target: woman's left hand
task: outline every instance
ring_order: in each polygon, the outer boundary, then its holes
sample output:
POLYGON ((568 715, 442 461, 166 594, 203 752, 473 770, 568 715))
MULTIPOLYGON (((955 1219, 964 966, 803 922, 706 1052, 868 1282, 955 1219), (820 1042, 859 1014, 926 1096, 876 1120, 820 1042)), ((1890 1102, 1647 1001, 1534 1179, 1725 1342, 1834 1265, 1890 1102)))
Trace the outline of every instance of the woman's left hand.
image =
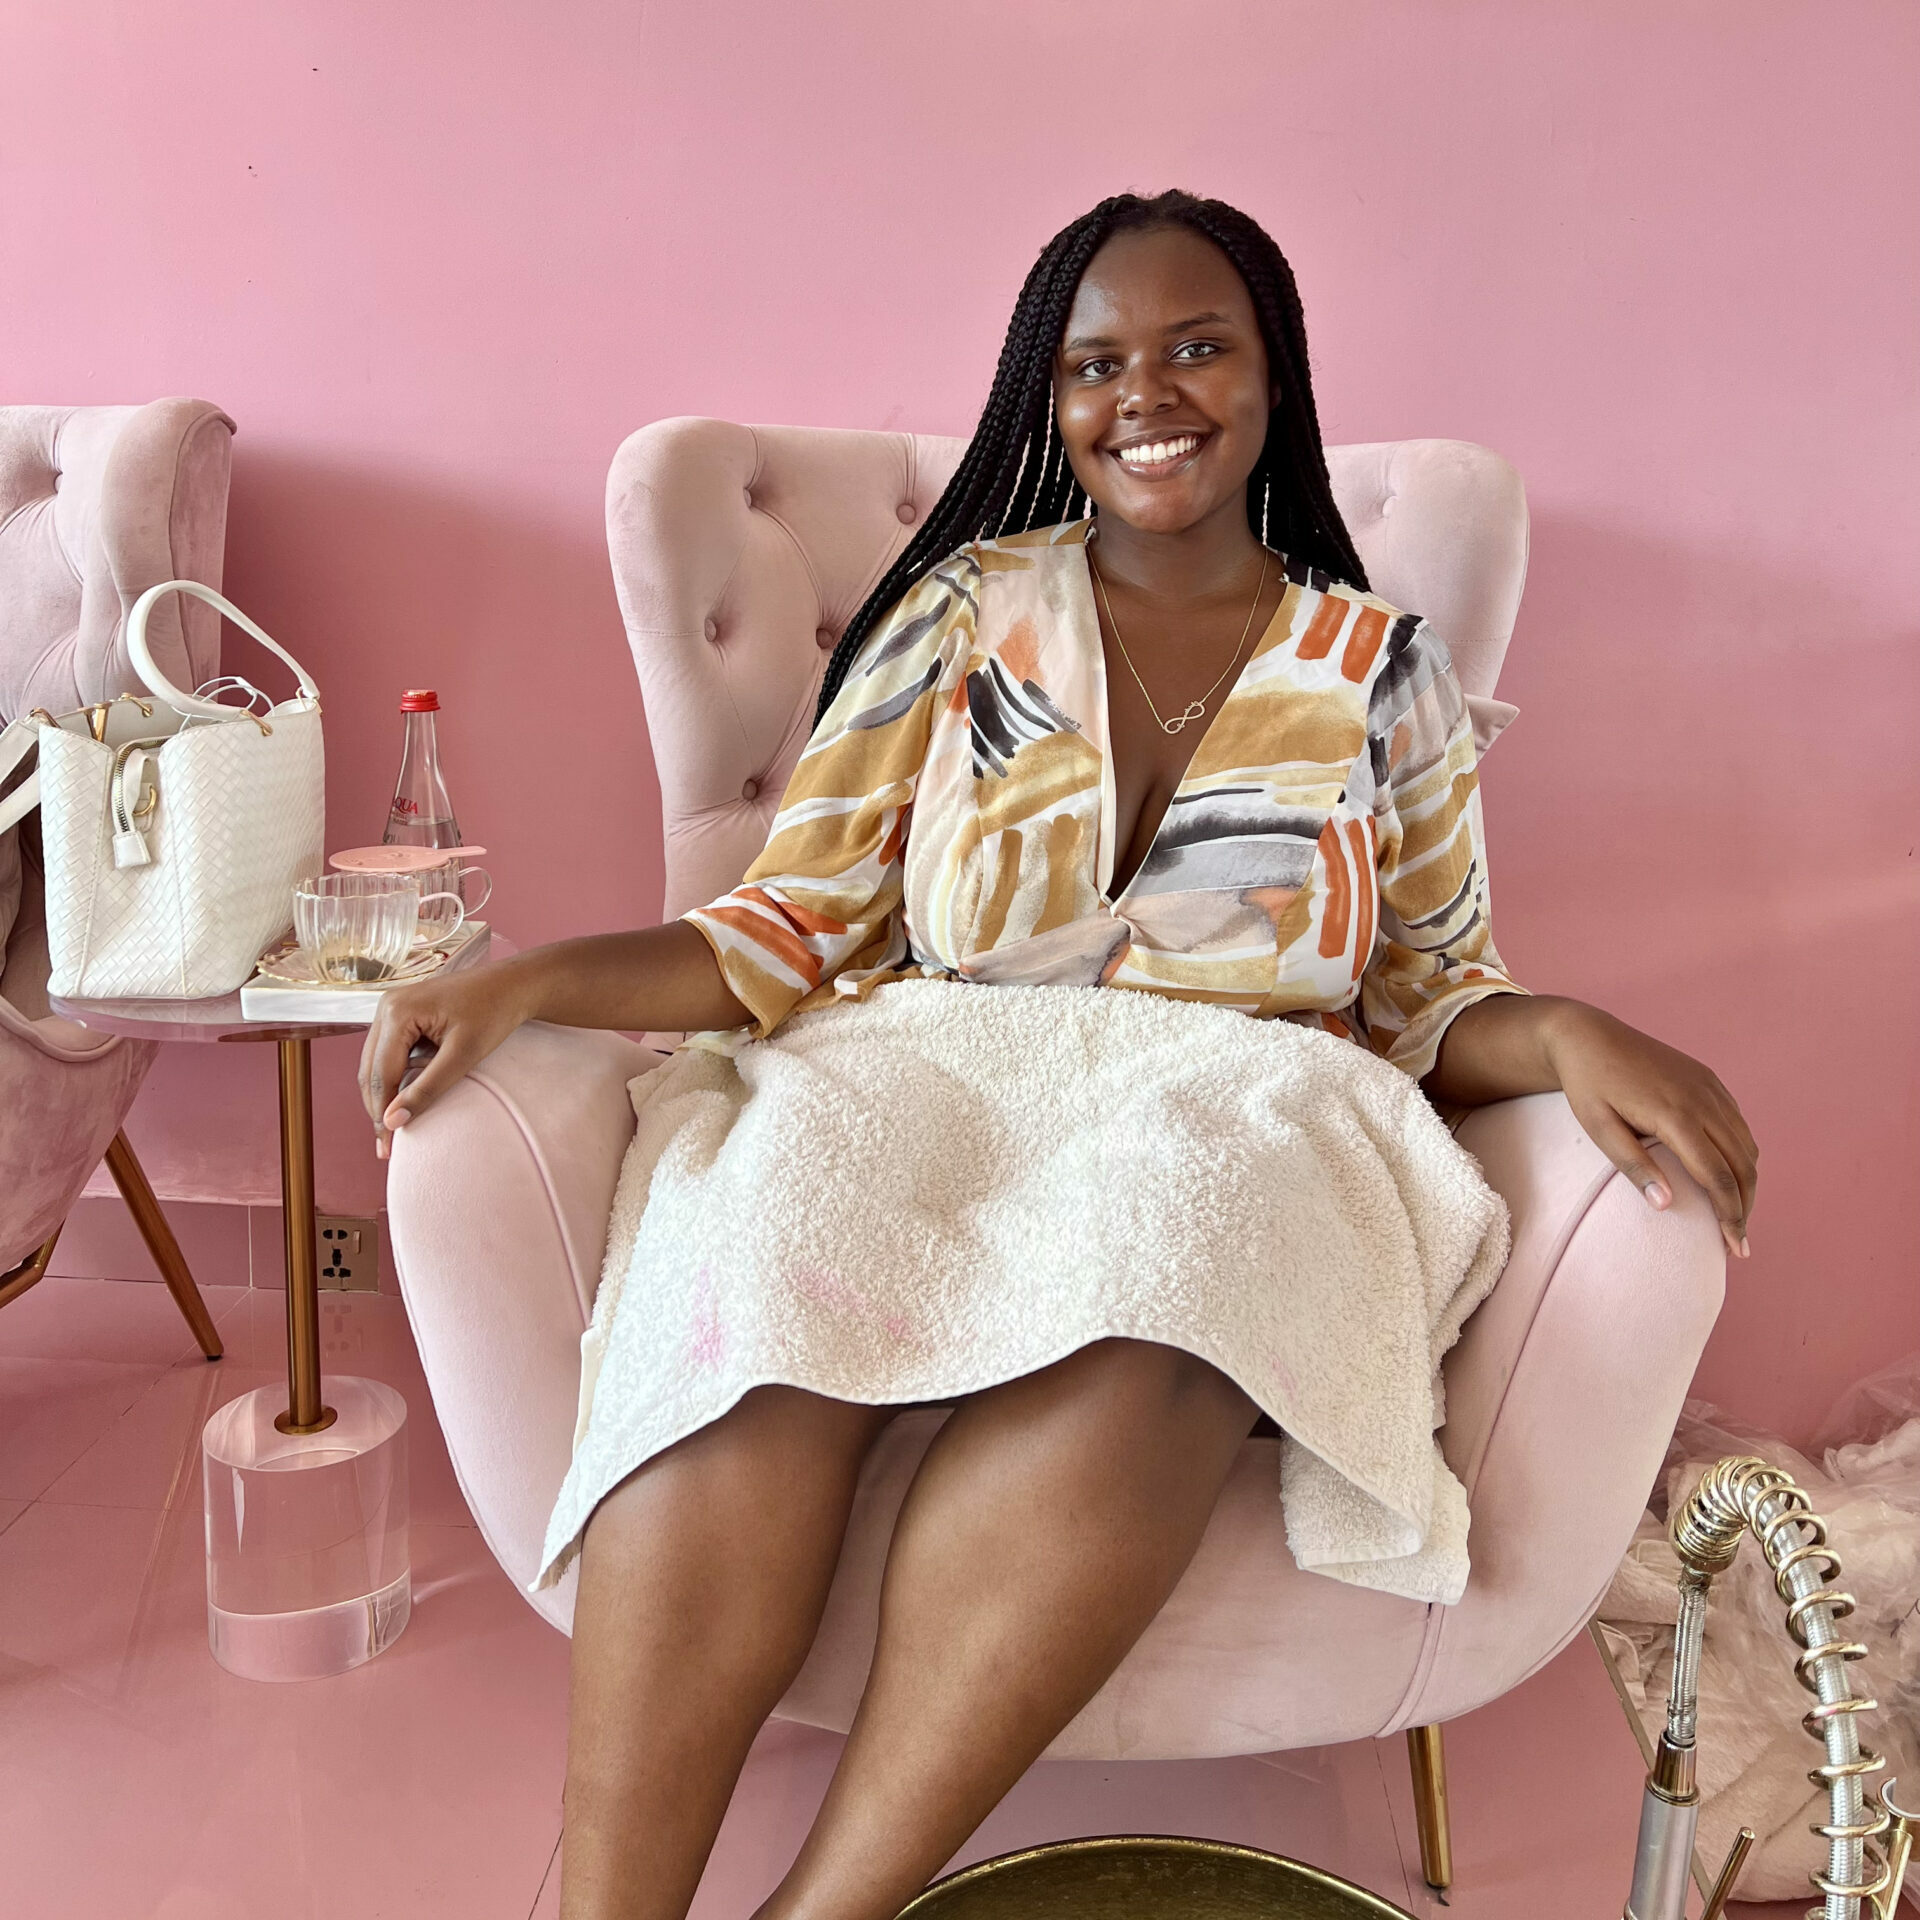
POLYGON ((1664 1209, 1673 1199, 1670 1186, 1641 1140, 1646 1136, 1665 1144, 1709 1196, 1730 1251, 1744 1259, 1748 1254, 1747 1228, 1756 1193, 1758 1149, 1737 1103, 1715 1074, 1699 1062, 1593 1007, 1562 1001, 1545 1043, 1562 1089, 1585 1130, 1655 1208, 1664 1209))

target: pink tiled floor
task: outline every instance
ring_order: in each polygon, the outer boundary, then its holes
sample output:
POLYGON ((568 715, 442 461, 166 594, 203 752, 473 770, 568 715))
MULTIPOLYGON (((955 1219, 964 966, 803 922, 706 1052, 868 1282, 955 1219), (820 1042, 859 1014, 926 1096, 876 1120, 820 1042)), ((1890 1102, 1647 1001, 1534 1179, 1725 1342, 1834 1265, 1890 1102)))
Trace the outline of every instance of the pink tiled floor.
MULTIPOLYGON (((567 1648, 522 1601, 489 1557, 460 1499, 399 1303, 375 1296, 324 1295, 324 1364, 388 1380, 410 1405, 415 1615, 401 1642, 372 1664, 340 1679, 292 1686, 249 1684, 220 1671, 206 1650, 197 1432, 213 1407, 276 1374, 285 1348, 279 1295, 206 1287, 229 1353, 219 1366, 201 1361, 163 1288, 149 1283, 50 1279, 0 1315, 0 1907, 11 1920, 373 1920, 556 1920, 567 1648)), ((1583 1638, 1514 1695, 1448 1728, 1458 1877, 1450 1912, 1464 1920, 1613 1920, 1620 1910, 1637 1812, 1639 1761, 1595 1655, 1583 1638)), ((1314 1860, 1431 1919, 1442 1912, 1421 1886, 1403 1744, 1396 1740, 1247 1760, 1038 1767, 985 1823, 963 1860, 1081 1832, 1166 1831, 1229 1838, 1314 1860)), ((776 1723, 756 1746, 695 1906, 696 1920, 743 1920, 780 1875, 817 1803, 839 1746, 834 1737, 776 1723)), ((1750 1920, 1801 1909, 1743 1909, 1750 1920)))

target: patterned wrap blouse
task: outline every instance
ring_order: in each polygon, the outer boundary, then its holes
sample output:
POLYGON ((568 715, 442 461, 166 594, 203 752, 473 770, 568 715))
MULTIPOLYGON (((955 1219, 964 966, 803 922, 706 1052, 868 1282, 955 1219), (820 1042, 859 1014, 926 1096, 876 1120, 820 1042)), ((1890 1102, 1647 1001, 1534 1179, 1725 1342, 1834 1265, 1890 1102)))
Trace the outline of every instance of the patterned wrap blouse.
POLYGON ((799 760, 763 851, 737 889, 687 916, 711 944, 727 982, 764 1037, 790 1013, 904 977, 1130 988, 1304 1021, 1363 1042, 1417 1078, 1430 1072, 1450 1020, 1482 997, 1516 990, 1493 945, 1476 758, 1464 696, 1443 643, 1420 618, 1295 564, 1277 611, 1199 742, 1140 868, 1117 897, 1110 891, 1117 848, 1106 673, 1082 521, 965 546, 925 576, 873 630, 799 760))

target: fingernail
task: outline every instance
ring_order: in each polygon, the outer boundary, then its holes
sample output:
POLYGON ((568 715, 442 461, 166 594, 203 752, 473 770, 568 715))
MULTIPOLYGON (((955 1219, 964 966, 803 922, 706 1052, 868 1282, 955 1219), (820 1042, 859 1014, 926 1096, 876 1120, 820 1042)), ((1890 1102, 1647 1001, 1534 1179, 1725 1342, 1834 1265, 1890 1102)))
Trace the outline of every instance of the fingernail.
POLYGON ((410 1111, 396 1103, 390 1106, 383 1116, 382 1124, 391 1131, 404 1126, 410 1119, 410 1111))
POLYGON ((1643 1190, 1643 1194, 1650 1206, 1657 1210, 1665 1210, 1671 1203, 1671 1192, 1662 1181, 1655 1180, 1647 1183, 1643 1190))
POLYGON ((389 1155, 388 1140, 384 1137, 376 1137, 376 1157, 381 1160, 386 1160, 389 1155))
POLYGON ((1742 1259, 1750 1258, 1750 1248, 1747 1238, 1743 1235, 1739 1242, 1739 1252, 1742 1259))

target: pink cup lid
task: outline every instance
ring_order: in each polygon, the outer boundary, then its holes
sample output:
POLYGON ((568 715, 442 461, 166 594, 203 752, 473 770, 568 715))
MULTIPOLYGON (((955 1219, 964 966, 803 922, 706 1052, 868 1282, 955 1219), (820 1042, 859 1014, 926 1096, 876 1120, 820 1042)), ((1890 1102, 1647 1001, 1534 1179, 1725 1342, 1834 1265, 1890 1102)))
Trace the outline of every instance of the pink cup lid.
POLYGON ((403 845, 380 845, 344 850, 330 855, 328 863, 335 870, 346 872, 382 873, 418 873, 434 870, 452 861, 463 861, 485 855, 488 850, 484 846, 464 845, 452 848, 437 848, 403 845))

